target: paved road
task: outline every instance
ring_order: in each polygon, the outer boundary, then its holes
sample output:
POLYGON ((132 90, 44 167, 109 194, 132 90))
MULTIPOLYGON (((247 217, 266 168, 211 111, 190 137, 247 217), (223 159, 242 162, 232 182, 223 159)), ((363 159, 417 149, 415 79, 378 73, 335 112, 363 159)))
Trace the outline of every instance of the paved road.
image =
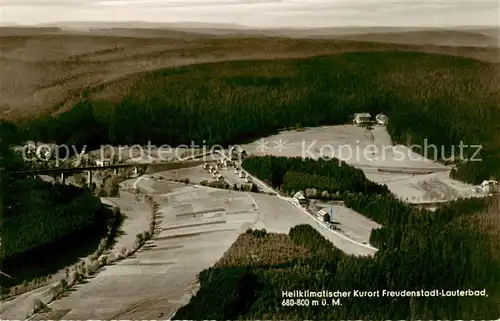
MULTIPOLYGON (((317 224, 310 224, 323 234, 332 234, 327 237, 336 246, 340 249, 345 251, 346 247, 346 243, 350 243, 349 250, 350 254, 371 255, 375 253, 378 249, 370 245, 361 243, 351 239, 344 235, 331 229, 321 221, 317 219, 306 210, 299 206, 293 206, 299 209, 305 215, 315 222, 317 224), (353 251, 353 246, 359 248, 358 250, 354 249, 353 251)), ((275 196, 284 201, 291 204, 291 199, 286 197, 282 196, 272 188, 254 176, 245 171, 246 175, 248 175, 266 191, 273 193, 275 196)))

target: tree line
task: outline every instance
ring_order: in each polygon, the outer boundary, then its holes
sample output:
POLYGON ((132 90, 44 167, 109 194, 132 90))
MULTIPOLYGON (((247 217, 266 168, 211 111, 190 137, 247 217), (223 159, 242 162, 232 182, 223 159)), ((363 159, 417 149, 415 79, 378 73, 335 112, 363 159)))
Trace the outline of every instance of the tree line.
POLYGON ((356 169, 335 159, 331 161, 269 156, 245 158, 243 165, 245 169, 275 187, 282 187, 291 179, 290 185, 311 188, 317 183, 330 182, 332 186, 343 186, 342 198, 346 206, 381 224, 381 228, 372 231, 369 242, 379 249, 373 258, 348 256, 323 237, 311 225, 300 225, 289 229, 288 238, 296 247, 283 248, 287 242, 261 230, 249 231, 235 243, 220 262, 200 274, 201 290, 194 298, 175 315, 175 319, 200 319, 205 313, 213 319, 224 319, 229 316, 241 319, 285 319, 304 320, 362 319, 373 320, 400 319, 468 319, 497 317, 500 312, 500 250, 496 245, 500 240, 498 218, 488 230, 483 223, 489 220, 487 213, 498 216, 498 201, 495 197, 483 199, 461 199, 442 206, 434 212, 427 210, 414 208, 396 198, 381 186, 377 189, 363 189, 364 176, 356 169), (329 289, 350 291, 359 290, 454 290, 459 289, 486 290, 488 297, 418 297, 341 299, 343 306, 283 306, 281 292, 283 290, 318 290, 329 289), (275 259, 277 249, 282 253, 289 253, 292 248, 297 254, 286 261, 275 259), (253 264, 248 256, 242 253, 258 253, 258 261, 253 264), (226 276, 230 283, 226 292, 219 284, 225 282, 226 276), (215 299, 210 293, 225 293, 222 298, 215 299), (246 290, 253 295, 241 296, 246 290), (245 283, 249 277, 253 282, 245 283))
POLYGON ((2 259, 0 268, 5 272, 15 276, 13 279, 1 278, 0 283, 3 287, 8 287, 27 280, 23 276, 41 276, 40 271, 50 270, 56 262, 65 260, 61 257, 68 256, 68 252, 78 252, 82 248, 95 245, 94 241, 106 235, 112 214, 88 188, 84 189, 69 185, 53 184, 37 179, 13 179, 4 175, 2 182, 4 188, 1 193, 2 205, 0 232, 2 243, 0 256, 2 259))
MULTIPOLYGON (((128 82, 116 82, 88 90, 88 95, 67 112, 55 117, 46 117, 22 123, 19 132, 26 138, 70 144, 96 146, 109 143, 118 145, 155 143, 175 145, 180 144, 232 144, 273 133, 278 129, 293 126, 300 122, 301 126, 335 125, 349 122, 353 113, 366 111, 374 114, 382 112, 389 116, 388 130, 396 142, 406 144, 437 144, 437 154, 428 156, 443 161, 453 153, 457 156, 460 141, 468 145, 482 144, 484 148, 479 156, 485 161, 460 164, 455 174, 457 179, 475 183, 500 174, 498 127, 500 95, 495 87, 497 72, 495 65, 472 60, 442 55, 405 52, 357 52, 315 58, 284 60, 226 62, 182 67, 145 73, 137 76, 131 88, 128 82), (113 101, 100 98, 112 93, 119 87, 121 100, 113 101)), ((475 149, 465 149, 465 157, 471 157, 475 149)))
POLYGON ((383 195, 390 194, 386 185, 380 185, 370 181, 366 178, 362 170, 355 168, 340 160, 335 158, 327 160, 322 159, 316 160, 308 158, 292 157, 263 156, 259 157, 252 156, 244 159, 242 163, 243 168, 260 179, 266 182, 275 188, 280 189, 286 192, 298 191, 313 188, 331 193, 341 192, 343 194, 348 192, 357 193, 373 193, 383 195))
MULTIPOLYGON (((392 240, 390 245, 380 247, 374 258, 349 256, 341 252, 309 225, 300 225, 291 229, 288 235, 290 240, 296 245, 307 249, 308 255, 301 254, 285 263, 266 265, 265 262, 273 262, 274 253, 272 243, 266 246, 267 253, 258 252, 263 265, 250 264, 212 267, 200 273, 201 288, 187 305, 178 310, 173 319, 262 319, 319 320, 351 319, 374 320, 401 319, 454 319, 495 318, 499 315, 500 283, 499 262, 489 255, 490 240, 485 239, 484 234, 473 232, 466 222, 455 216, 451 220, 438 218, 434 224, 423 224, 405 223, 400 230, 394 224, 388 231, 400 231, 401 238, 392 240), (283 306, 282 291, 307 290, 315 291, 328 290, 332 291, 377 290, 429 290, 440 289, 449 290, 462 289, 487 290, 488 297, 402 297, 340 298, 341 306, 314 306, 311 297, 307 306, 283 306), (213 293, 222 294, 216 297, 213 293)), ((240 242, 244 240, 249 244, 253 242, 241 237, 225 255, 232 255, 233 247, 237 251, 240 242)), ((267 238, 270 242, 279 240, 259 232, 252 236, 257 239, 267 238)), ((263 247, 262 241, 254 240, 255 246, 263 247)), ((453 208, 444 210, 454 212, 453 208)))

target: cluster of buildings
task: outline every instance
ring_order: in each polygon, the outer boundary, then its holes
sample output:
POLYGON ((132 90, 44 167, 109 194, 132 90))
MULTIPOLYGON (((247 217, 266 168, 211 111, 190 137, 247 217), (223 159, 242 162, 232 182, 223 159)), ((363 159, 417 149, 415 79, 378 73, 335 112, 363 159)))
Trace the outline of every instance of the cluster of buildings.
POLYGON ((204 163, 203 168, 207 170, 211 175, 213 177, 218 181, 224 181, 224 179, 223 177, 218 170, 220 168, 217 162, 214 167, 213 165, 206 163, 204 163))
POLYGON ((239 176, 239 178, 245 179, 246 184, 247 183, 251 183, 252 181, 251 176, 247 175, 246 174, 241 168, 236 167, 234 171, 235 174, 239 176))
MULTIPOLYGON (((333 210, 334 209, 330 208, 330 213, 326 210, 325 209, 321 209, 315 213, 316 218, 322 222, 325 223, 331 223, 331 221, 333 214, 333 210)), ((293 203, 297 206, 303 206, 308 204, 308 200, 302 191, 298 191, 293 195, 292 199, 292 203, 293 203)))
MULTIPOLYGON (((353 123, 357 125, 362 125, 374 123, 372 121, 372 117, 370 113, 355 113, 353 117, 353 123)), ((387 125, 388 121, 388 117, 386 115, 382 114, 377 114, 375 117, 375 124, 383 126, 387 125)))
POLYGON ((14 146, 13 151, 19 154, 24 156, 29 159, 34 159, 43 160, 47 161, 53 159, 56 155, 57 145, 53 144, 47 144, 36 142, 29 141, 23 146, 14 146))
POLYGON ((229 150, 229 154, 232 159, 237 159, 239 154, 241 157, 245 157, 247 156, 247 152, 244 149, 237 145, 233 146, 231 146, 229 150))

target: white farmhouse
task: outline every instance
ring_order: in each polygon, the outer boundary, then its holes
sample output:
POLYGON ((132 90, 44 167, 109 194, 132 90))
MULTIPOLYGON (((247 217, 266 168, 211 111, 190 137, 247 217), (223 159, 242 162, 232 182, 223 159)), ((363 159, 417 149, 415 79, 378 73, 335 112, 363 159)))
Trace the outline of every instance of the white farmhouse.
POLYGON ((316 214, 316 217, 322 221, 323 222, 330 222, 331 220, 330 214, 324 209, 320 209, 316 214))
POLYGON ((297 205, 301 205, 302 204, 307 203, 307 199, 306 198, 302 191, 299 191, 295 193, 293 197, 292 202, 297 205))
POLYGON ((378 125, 383 125, 383 126, 387 125, 388 121, 388 117, 386 115, 382 114, 377 114, 376 117, 376 121, 378 125))
POLYGON ((371 115, 368 113, 355 113, 353 119, 354 124, 359 125, 365 124, 370 122, 371 120, 371 115))

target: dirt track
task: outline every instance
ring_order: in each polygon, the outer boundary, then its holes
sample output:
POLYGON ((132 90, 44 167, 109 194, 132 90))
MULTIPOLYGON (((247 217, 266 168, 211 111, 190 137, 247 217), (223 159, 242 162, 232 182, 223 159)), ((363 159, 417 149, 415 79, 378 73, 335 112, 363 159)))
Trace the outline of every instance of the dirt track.
MULTIPOLYGON (((168 318, 181 306, 188 303, 191 295, 197 290, 196 275, 204 269, 212 266, 247 228, 265 228, 270 232, 287 233, 291 227, 300 224, 311 224, 323 235, 348 254, 367 255, 371 251, 348 242, 317 225, 314 220, 303 213, 290 203, 275 196, 263 194, 254 194, 150 180, 140 180, 136 185, 141 188, 152 191, 156 201, 160 203, 160 233, 132 257, 106 268, 87 283, 77 286, 74 292, 50 304, 51 312, 36 315, 36 319, 149 319, 168 318)), ((193 167, 192 171, 201 170, 193 167)))
MULTIPOLYGON (((214 264, 232 244, 236 238, 256 221, 258 214, 251 199, 243 193, 188 186, 181 184, 163 183, 174 188, 173 192, 162 196, 157 194, 155 198, 160 204, 161 232, 132 257, 106 268, 88 283, 79 285, 76 291, 50 305, 52 311, 51 315, 40 315, 36 317, 48 319, 58 315, 64 319, 166 319, 175 312, 179 306, 187 303, 191 293, 195 290, 196 274, 214 264), (63 317, 57 311, 66 311, 63 317)), ((148 184, 153 182, 141 181, 140 183, 148 184)))

